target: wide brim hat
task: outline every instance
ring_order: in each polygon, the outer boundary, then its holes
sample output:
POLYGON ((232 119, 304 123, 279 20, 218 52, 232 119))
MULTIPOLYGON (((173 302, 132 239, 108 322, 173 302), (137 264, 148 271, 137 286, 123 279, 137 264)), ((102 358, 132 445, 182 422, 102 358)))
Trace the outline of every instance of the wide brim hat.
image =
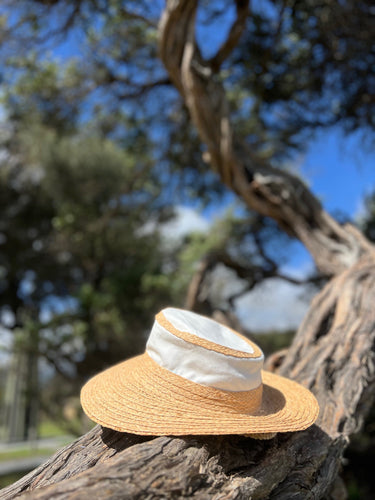
POLYGON ((86 383, 81 392, 81 404, 86 414, 94 421, 105 427, 119 431, 144 435, 173 435, 244 434, 256 437, 271 437, 274 433, 305 430, 316 421, 319 411, 318 404, 313 394, 300 384, 262 369, 264 357, 258 346, 238 333, 210 319, 191 312, 168 307, 157 315, 147 344, 145 353, 120 363, 95 376, 86 383))

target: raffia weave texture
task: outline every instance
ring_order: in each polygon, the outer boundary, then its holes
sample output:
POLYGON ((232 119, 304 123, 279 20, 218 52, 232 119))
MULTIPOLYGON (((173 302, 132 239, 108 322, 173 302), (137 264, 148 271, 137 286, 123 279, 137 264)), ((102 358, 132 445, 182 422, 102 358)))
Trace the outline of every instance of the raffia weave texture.
POLYGON ((89 380, 81 391, 81 401, 84 411, 91 419, 105 427, 119 431, 144 435, 231 434, 263 434, 265 438, 279 432, 303 430, 312 425, 318 416, 319 408, 316 400, 312 393, 302 386, 290 380, 262 370, 263 385, 254 390, 238 392, 224 391, 194 383, 161 367, 146 353, 112 367, 89 380))

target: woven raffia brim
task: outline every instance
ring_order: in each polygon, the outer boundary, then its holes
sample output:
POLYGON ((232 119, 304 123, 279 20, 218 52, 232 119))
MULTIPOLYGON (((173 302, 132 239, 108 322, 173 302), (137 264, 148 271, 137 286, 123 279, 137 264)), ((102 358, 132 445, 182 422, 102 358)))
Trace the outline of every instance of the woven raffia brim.
POLYGON ((265 434, 270 433, 302 430, 312 425, 318 416, 319 408, 316 400, 312 393, 297 383, 266 371, 262 371, 263 385, 263 393, 261 407, 250 415, 244 409, 246 404, 241 395, 248 397, 249 393, 228 393, 193 383, 161 367, 145 353, 108 369, 89 380, 81 390, 81 403, 85 412, 92 420, 101 425, 118 431, 146 435, 265 434))

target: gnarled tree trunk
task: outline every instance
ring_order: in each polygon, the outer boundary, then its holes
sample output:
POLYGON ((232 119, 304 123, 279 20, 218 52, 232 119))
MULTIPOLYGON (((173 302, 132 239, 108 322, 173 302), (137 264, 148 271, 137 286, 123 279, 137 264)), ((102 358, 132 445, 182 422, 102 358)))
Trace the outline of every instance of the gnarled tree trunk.
POLYGON ((1 499, 20 498, 70 499, 113 498, 178 498, 187 497, 225 499, 271 499, 346 498, 338 477, 343 453, 351 434, 359 429, 373 400, 375 380, 374 353, 375 327, 375 249, 352 225, 341 226, 325 212, 319 202, 298 178, 256 161, 243 144, 239 144, 232 129, 224 90, 216 73, 222 62, 236 44, 245 25, 247 1, 237 0, 237 18, 220 50, 210 61, 203 60, 195 40, 195 18, 198 0, 168 0, 160 25, 160 54, 170 76, 183 98, 207 150, 206 158, 225 184, 231 188, 253 209, 277 220, 281 227, 301 240, 310 251, 318 268, 332 279, 316 297, 288 352, 272 363, 273 368, 310 388, 317 397, 321 410, 317 423, 306 431, 281 434, 266 442, 238 436, 204 437, 163 437, 148 439, 97 427, 74 443, 59 452, 46 464, 2 492, 1 499))

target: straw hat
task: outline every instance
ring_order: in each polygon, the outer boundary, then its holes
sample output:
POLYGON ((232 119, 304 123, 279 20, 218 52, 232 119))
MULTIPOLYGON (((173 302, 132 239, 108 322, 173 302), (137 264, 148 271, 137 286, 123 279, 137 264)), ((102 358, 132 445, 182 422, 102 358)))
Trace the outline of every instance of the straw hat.
POLYGON ((191 312, 168 307, 156 315, 155 322, 148 340, 145 353, 116 365, 97 375, 87 382, 81 392, 81 401, 84 411, 91 419, 105 427, 119 431, 144 435, 231 434, 245 434, 260 438, 268 438, 279 432, 304 430, 315 422, 319 411, 318 403, 310 391, 293 381, 263 370, 264 355, 257 345, 234 331, 210 319, 191 312))

